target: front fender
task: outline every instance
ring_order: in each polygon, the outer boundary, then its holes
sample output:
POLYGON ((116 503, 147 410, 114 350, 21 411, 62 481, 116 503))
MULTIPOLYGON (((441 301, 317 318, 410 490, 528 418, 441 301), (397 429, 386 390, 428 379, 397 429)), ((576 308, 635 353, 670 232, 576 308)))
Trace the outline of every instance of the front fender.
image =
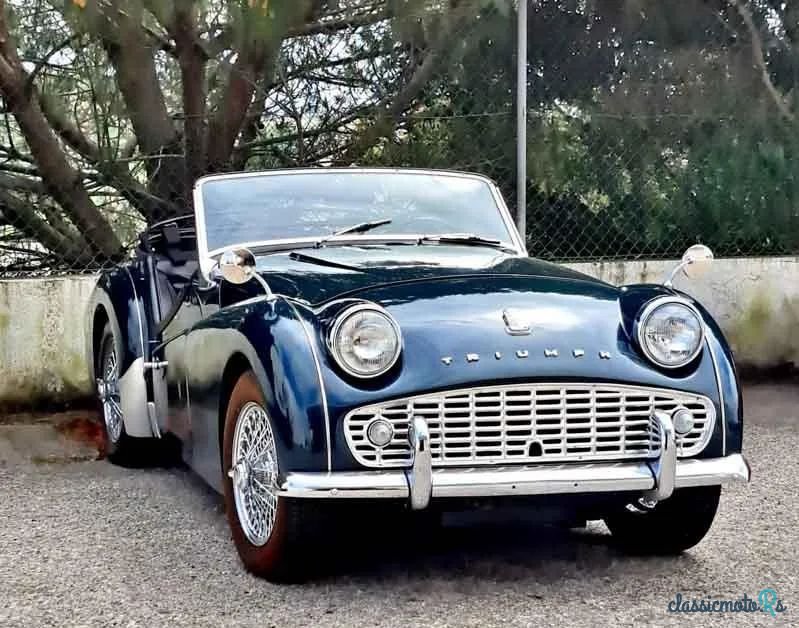
POLYGON ((717 444, 717 455, 725 455, 742 452, 743 424, 743 407, 740 384, 732 350, 717 322, 704 306, 689 294, 659 285, 635 285, 625 287, 623 296, 621 300, 623 323, 627 334, 632 338, 635 318, 645 304, 652 299, 661 296, 678 296, 692 304, 700 313, 705 324, 705 348, 713 368, 715 394, 714 398, 719 419, 716 424, 712 441, 717 444))
POLYGON ((681 295, 690 300, 703 316, 706 326, 706 345, 710 352, 715 368, 717 385, 719 392, 719 404, 722 411, 722 421, 718 422, 717 430, 722 426, 724 431, 720 435, 722 439, 723 455, 742 452, 743 436, 743 405, 740 381, 736 369, 732 350, 717 322, 701 304, 686 295, 681 295))
POLYGON ((191 410, 191 442, 188 454, 189 463, 209 484, 218 490, 222 488, 221 450, 222 428, 226 402, 223 377, 228 365, 244 357, 256 376, 265 397, 267 411, 272 421, 282 472, 327 470, 329 453, 325 400, 315 364, 315 355, 309 342, 305 324, 298 315, 294 305, 282 298, 271 301, 264 298, 257 298, 222 309, 193 327, 188 333, 185 353, 188 391, 191 410))

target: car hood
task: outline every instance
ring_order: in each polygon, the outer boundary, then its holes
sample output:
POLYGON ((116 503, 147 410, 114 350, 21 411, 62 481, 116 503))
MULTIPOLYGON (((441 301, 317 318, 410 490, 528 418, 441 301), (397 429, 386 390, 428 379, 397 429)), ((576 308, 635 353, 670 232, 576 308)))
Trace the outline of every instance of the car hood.
MULTIPOLYGON (((673 370, 657 369, 641 352, 634 338, 634 320, 645 302, 670 292, 661 286, 649 285, 620 288, 553 270, 551 275, 514 273, 489 275, 453 275, 425 281, 394 282, 362 289, 352 297, 339 299, 308 313, 318 331, 319 347, 327 366, 326 386, 333 412, 346 409, 353 399, 374 401, 417 394, 424 391, 509 381, 611 381, 696 392, 716 398, 713 364, 707 352, 686 368, 673 370), (325 340, 338 314, 350 304, 365 301, 381 304, 396 320, 402 332, 403 350, 398 366, 378 382, 358 382, 343 376, 325 349, 325 340)), ((509 267, 549 270, 553 267, 523 260, 508 262, 509 267)))
POLYGON ((608 285, 586 275, 558 265, 536 259, 520 257, 489 248, 440 245, 379 245, 375 246, 350 246, 299 250, 294 254, 286 252, 260 256, 257 260, 257 268, 274 292, 319 305, 336 298, 354 296, 365 290, 386 285, 432 281, 460 277, 468 277, 486 283, 499 276, 537 277, 604 286, 608 285))

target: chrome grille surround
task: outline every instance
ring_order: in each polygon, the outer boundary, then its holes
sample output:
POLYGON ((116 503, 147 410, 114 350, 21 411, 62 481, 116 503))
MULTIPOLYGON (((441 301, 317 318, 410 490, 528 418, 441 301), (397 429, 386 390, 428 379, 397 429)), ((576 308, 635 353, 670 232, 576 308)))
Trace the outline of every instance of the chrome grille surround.
POLYGON ((651 413, 657 410, 669 412, 682 405, 692 411, 695 421, 692 431, 677 437, 677 455, 683 457, 695 455, 704 449, 712 434, 716 416, 714 404, 709 398, 696 394, 665 389, 601 383, 535 383, 471 388, 431 393, 364 406, 348 413, 344 420, 344 432, 351 452, 359 464, 373 468, 404 467, 410 465, 412 456, 407 436, 410 419, 415 416, 423 418, 429 427, 433 467, 611 460, 650 459, 660 454, 660 437, 651 413), (394 426, 394 436, 388 445, 378 449, 367 440, 366 431, 370 423, 380 417, 394 426))

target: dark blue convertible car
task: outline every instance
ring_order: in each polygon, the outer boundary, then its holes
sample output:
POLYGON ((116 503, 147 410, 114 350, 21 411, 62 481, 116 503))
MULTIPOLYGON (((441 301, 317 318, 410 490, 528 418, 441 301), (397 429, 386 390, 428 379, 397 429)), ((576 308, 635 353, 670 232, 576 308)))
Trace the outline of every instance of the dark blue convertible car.
MULTIPOLYGON (((298 577, 304 570, 303 552, 319 534, 318 519, 332 503, 388 505, 432 513, 504 503, 558 505, 568 523, 603 518, 619 545, 634 552, 678 553, 698 543, 712 526, 723 483, 750 478, 742 454, 742 403, 731 351, 716 323, 701 305, 672 287, 673 274, 663 285, 613 286, 560 266, 530 258, 496 185, 482 176, 454 172, 347 168, 214 175, 200 179, 195 186, 195 214, 154 225, 143 234, 133 259, 99 278, 88 316, 89 357, 103 411, 110 461, 131 466, 143 465, 165 441, 178 443, 183 460, 224 497, 235 546, 248 570, 275 580, 298 577)), ((679 267, 693 277, 713 258, 708 248, 694 246, 679 267)))

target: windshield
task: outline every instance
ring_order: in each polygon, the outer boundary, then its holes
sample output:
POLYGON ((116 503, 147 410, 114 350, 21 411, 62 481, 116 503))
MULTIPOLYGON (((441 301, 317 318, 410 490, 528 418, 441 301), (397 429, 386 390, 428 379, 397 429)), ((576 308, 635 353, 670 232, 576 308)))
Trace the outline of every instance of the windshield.
POLYGON ((213 179, 202 182, 201 191, 208 250, 213 251, 232 245, 272 240, 321 238, 362 223, 385 220, 390 222, 368 229, 369 236, 412 234, 470 233, 504 242, 513 242, 488 183, 480 178, 440 173, 321 170, 312 172, 300 172, 213 179))

